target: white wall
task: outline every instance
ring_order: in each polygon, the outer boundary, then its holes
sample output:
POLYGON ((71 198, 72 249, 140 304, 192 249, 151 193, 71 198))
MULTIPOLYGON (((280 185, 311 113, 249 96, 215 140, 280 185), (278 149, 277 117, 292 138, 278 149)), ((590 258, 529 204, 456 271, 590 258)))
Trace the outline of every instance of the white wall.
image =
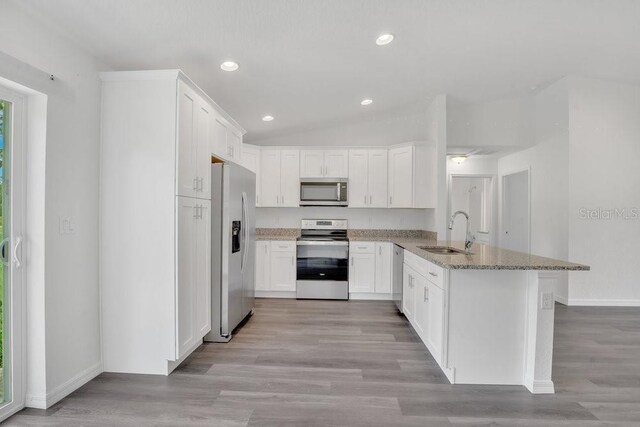
POLYGON ((248 133, 244 139, 252 144, 264 146, 386 146, 409 141, 425 140, 426 132, 424 112, 416 112, 386 116, 374 116, 364 121, 331 127, 301 131, 254 141, 248 133))
MULTIPOLYGON (((510 173, 530 168, 531 203, 530 228, 530 252, 537 255, 569 260, 568 245, 568 210, 569 176, 567 79, 562 79, 540 92, 535 98, 535 146, 525 150, 500 158, 498 165, 500 176, 510 173)), ((557 293, 560 301, 566 302, 568 295, 566 275, 562 275, 557 293)))
POLYGON ((256 217, 256 227, 263 228, 300 228, 300 219, 347 219, 350 229, 368 228, 370 229, 421 230, 425 229, 427 223, 433 215, 433 209, 366 209, 331 207, 306 207, 302 208, 257 208, 256 217))
MULTIPOLYGON (((28 377, 27 404, 38 406, 49 405, 101 370, 100 327, 98 273, 98 189, 100 88, 97 72, 100 67, 93 59, 47 28, 45 23, 34 20, 17 8, 13 2, 3 2, 0 23, 4 40, 9 41, 0 45, 2 52, 9 56, 0 56, 0 75, 44 93, 48 97, 46 132, 45 185, 44 213, 40 212, 44 227, 44 242, 34 242, 29 246, 36 250, 38 245, 44 245, 44 283, 38 288, 30 288, 29 291, 44 292, 44 313, 32 313, 38 307, 28 306, 28 318, 44 318, 44 343, 35 341, 37 334, 28 334, 28 351, 35 352, 45 358, 46 378, 32 364, 28 365, 28 377), (75 223, 76 233, 71 235, 59 235, 59 216, 71 216, 75 223), (54 82, 47 79, 48 73, 56 75, 54 82)), ((45 153, 28 153, 31 159, 45 153)))
POLYGON ((570 225, 569 258, 592 266, 592 271, 586 274, 569 274, 569 299, 571 304, 600 305, 640 305, 640 219, 626 219, 619 217, 608 219, 581 219, 580 209, 627 209, 626 215, 630 215, 629 208, 640 208, 640 87, 574 77, 571 81, 569 102, 570 146, 571 169, 569 215, 570 225))
POLYGON ((447 129, 448 105, 448 98, 444 93, 435 97, 429 106, 426 113, 426 139, 428 143, 432 144, 436 147, 437 167, 437 200, 436 209, 433 217, 428 218, 427 226, 426 230, 435 231, 439 237, 447 235, 448 208, 447 179, 446 163, 447 159, 447 140, 448 136, 447 129))
POLYGON ((503 99, 487 102, 469 104, 449 98, 447 110, 447 139, 449 147, 495 147, 520 149, 534 144, 535 126, 535 100, 533 96, 528 96, 510 99, 503 99))

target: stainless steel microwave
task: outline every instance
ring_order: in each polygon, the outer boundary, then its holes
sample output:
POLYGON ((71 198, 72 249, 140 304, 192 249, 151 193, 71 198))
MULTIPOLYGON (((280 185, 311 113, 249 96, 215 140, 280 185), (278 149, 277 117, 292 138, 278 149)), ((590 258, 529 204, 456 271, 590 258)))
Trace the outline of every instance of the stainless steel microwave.
POLYGON ((313 179, 307 178, 302 178, 300 184, 300 206, 348 206, 348 179, 324 178, 313 179))

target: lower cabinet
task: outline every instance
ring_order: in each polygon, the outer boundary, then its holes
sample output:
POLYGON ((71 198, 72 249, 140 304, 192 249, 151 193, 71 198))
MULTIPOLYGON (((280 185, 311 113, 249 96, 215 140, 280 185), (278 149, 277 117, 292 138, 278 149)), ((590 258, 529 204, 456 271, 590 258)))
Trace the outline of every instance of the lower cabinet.
POLYGON ((349 294, 378 294, 381 296, 390 296, 391 288, 392 243, 386 242, 365 242, 358 241, 350 243, 349 278, 349 294))
POLYGON ((176 357, 181 358, 211 330, 211 239, 210 235, 211 213, 211 201, 181 196, 177 198, 177 290, 176 294, 177 298, 176 357))
MULTIPOLYGON (((403 267, 403 312, 414 328, 436 361, 440 364, 443 358, 444 328, 444 319, 445 293, 443 288, 444 282, 442 269, 423 259, 419 265, 411 265, 406 262, 403 267), (429 272, 426 276, 417 271, 429 272), (434 271, 438 272, 437 276, 434 271)), ((407 257, 411 261, 414 257, 407 257)))
POLYGON ((256 286, 257 296, 261 296, 259 292, 266 292, 262 296, 269 296, 275 292, 286 292, 288 293, 296 291, 296 241, 256 241, 256 286))

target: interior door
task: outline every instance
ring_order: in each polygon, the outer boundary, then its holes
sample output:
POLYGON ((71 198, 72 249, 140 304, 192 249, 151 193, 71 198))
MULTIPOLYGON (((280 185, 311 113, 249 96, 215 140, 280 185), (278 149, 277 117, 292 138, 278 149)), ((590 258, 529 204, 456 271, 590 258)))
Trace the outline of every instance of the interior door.
POLYGON ((195 92, 187 85, 180 81, 178 84, 178 139, 177 143, 178 147, 177 170, 177 195, 183 196, 196 197, 197 182, 196 151, 196 138, 195 131, 198 112, 199 98, 195 92))
POLYGON ((18 94, 7 91, 0 87, 0 237, 0 266, 1 270, 0 275, 0 422, 23 407, 25 398, 25 369, 23 365, 25 346, 23 333, 24 317, 23 305, 25 296, 24 287, 23 233, 24 195, 22 190, 24 181, 24 120, 27 100, 18 94))
MULTIPOLYGON (((348 203, 350 208, 361 208, 368 207, 369 198, 368 181, 368 150, 349 150, 349 196, 348 203)), ((385 176, 386 174, 386 163, 385 165, 385 176)))
POLYGON ((529 171, 522 171, 520 172, 503 176, 503 202, 502 213, 501 244, 504 248, 527 253, 529 252, 529 171))

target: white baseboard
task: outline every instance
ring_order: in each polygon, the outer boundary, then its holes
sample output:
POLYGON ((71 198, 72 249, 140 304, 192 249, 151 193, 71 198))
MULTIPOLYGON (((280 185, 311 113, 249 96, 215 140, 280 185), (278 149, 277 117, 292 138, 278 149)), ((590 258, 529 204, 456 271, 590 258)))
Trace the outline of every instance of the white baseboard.
POLYGON ((569 306, 592 306, 615 307, 640 307, 640 300, 636 299, 583 299, 569 298, 568 303, 569 306))
POLYGON ((296 299, 296 291, 255 291, 255 298, 281 298, 296 299))
POLYGON ((563 296, 555 295, 555 301, 564 305, 569 305, 568 298, 567 298, 563 296))
POLYGON ((381 294, 373 293, 349 293, 349 299, 352 300, 392 300, 392 294, 388 293, 381 294))
POLYGON ((554 383, 550 380, 536 380, 526 379, 524 384, 527 389, 533 394, 555 394, 554 383))
POLYGON ((27 393, 25 400, 25 406, 28 407, 40 409, 46 409, 50 407, 103 372, 103 365, 101 361, 95 365, 86 369, 59 386, 50 392, 45 394, 47 395, 27 393))

